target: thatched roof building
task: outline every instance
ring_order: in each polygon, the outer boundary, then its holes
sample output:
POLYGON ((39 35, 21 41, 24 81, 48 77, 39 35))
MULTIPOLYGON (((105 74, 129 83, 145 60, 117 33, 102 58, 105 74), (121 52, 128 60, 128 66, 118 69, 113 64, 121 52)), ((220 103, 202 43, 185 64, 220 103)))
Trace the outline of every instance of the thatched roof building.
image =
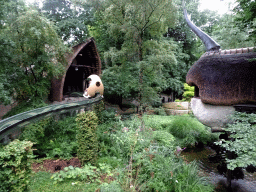
POLYGON ((63 95, 68 94, 72 92, 83 92, 86 87, 86 78, 92 74, 101 75, 101 62, 99 54, 96 47, 94 39, 90 38, 85 42, 79 44, 73 47, 73 54, 69 54, 67 58, 68 64, 66 68, 66 73, 62 76, 57 79, 55 77, 52 81, 51 95, 53 101, 62 101, 63 95))
POLYGON ((206 52, 191 68, 187 74, 186 80, 188 84, 196 87, 195 96, 200 97, 203 103, 206 103, 216 105, 231 105, 247 103, 256 103, 256 52, 254 52, 254 48, 242 48, 240 49, 206 52))

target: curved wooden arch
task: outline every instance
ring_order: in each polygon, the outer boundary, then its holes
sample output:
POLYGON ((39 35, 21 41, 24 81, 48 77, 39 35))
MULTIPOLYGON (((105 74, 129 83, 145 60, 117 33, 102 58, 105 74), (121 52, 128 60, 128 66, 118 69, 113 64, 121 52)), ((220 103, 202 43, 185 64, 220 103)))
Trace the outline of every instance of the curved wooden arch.
POLYGON ((85 42, 79 44, 73 47, 73 53, 68 55, 67 58, 68 64, 66 67, 66 71, 63 75, 58 78, 53 78, 51 84, 52 84, 51 91, 51 99, 54 101, 62 101, 63 97, 63 91, 67 73, 71 66, 72 67, 82 68, 81 67, 87 68, 91 70, 91 74, 95 74, 100 75, 101 73, 101 61, 96 46, 95 41, 92 37, 85 42), (76 60, 77 60, 82 57, 83 57, 83 63, 78 65, 76 60))

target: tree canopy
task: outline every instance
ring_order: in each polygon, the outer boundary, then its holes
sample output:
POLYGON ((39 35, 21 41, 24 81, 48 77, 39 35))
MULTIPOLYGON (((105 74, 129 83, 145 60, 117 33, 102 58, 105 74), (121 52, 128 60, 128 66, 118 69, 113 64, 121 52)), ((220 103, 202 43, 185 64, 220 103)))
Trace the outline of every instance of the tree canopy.
POLYGON ((237 24, 242 30, 247 29, 246 31, 251 31, 249 32, 250 38, 252 38, 256 43, 256 34, 255 29, 256 25, 255 21, 256 15, 256 3, 255 1, 247 0, 237 0, 238 5, 234 8, 234 12, 235 12, 237 17, 236 18, 237 24))
POLYGON ((88 37, 88 33, 87 26, 92 20, 92 15, 90 7, 86 5, 82 6, 83 5, 75 2, 76 1, 68 0, 44 0, 42 8, 40 8, 40 11, 57 26, 57 32, 62 39, 67 43, 73 45, 80 42, 85 41, 88 37))
MULTIPOLYGON (((100 30, 98 25, 93 26, 93 32, 103 30, 111 37, 113 37, 113 41, 119 44, 115 47, 109 47, 104 52, 105 65, 114 68, 123 68, 128 62, 132 71, 136 71, 132 81, 127 81, 128 85, 131 83, 137 86, 132 86, 138 94, 139 100, 144 102, 148 101, 149 97, 153 98, 153 95, 160 91, 160 82, 162 82, 166 79, 160 80, 160 75, 162 72, 164 63, 169 59, 169 66, 173 63, 177 64, 174 53, 173 46, 166 42, 167 40, 163 40, 163 35, 167 30, 169 26, 173 26, 175 23, 175 16, 176 10, 171 0, 144 0, 128 1, 122 0, 118 1, 114 0, 109 0, 105 1, 92 1, 91 4, 95 8, 97 16, 102 20, 106 27, 100 30)), ((115 94, 119 95, 122 91, 116 89, 115 94)), ((127 69, 127 76, 132 76, 127 69)), ((108 85, 108 79, 104 84, 108 85)), ((102 39, 99 35, 98 39, 102 39)), ((123 76, 119 78, 125 78, 123 76)))
POLYGON ((5 90, 9 90, 9 96, 18 101, 27 101, 37 97, 46 99, 50 90, 50 81, 53 76, 57 76, 64 72, 63 70, 66 63, 65 54, 69 51, 57 35, 55 28, 49 20, 42 16, 36 10, 31 10, 20 14, 12 23, 8 23, 8 26, 4 30, 3 37, 6 36, 10 43, 2 47, 6 50, 5 59, 1 64, 2 79, 5 79, 4 84, 5 90))
MULTIPOLYGON (((44 0, 42 6, 28 7, 23 0, 11 0, 5 1, 1 0, 0 16, 1 26, 0 39, 1 43, 0 48, 2 56, 0 58, 1 65, 0 72, 1 101, 9 101, 11 96, 19 100, 28 99, 35 96, 44 97, 49 93, 50 78, 63 72, 64 58, 64 52, 67 52, 67 48, 64 44, 72 45, 83 42, 89 37, 94 37, 101 57, 103 70, 102 76, 106 90, 106 94, 117 95, 122 98, 133 97, 146 104, 151 104, 158 100, 159 92, 182 94, 186 74, 191 65, 200 57, 205 50, 202 43, 187 26, 183 16, 182 0, 61 0, 44 0)), ((216 40, 225 49, 253 46, 254 42, 248 39, 254 32, 254 1, 242 0, 237 0, 238 4, 233 13, 220 16, 215 12, 207 10, 202 12, 198 11, 199 0, 186 0, 186 7, 193 22, 216 40), (241 25, 247 26, 242 30, 241 25)))

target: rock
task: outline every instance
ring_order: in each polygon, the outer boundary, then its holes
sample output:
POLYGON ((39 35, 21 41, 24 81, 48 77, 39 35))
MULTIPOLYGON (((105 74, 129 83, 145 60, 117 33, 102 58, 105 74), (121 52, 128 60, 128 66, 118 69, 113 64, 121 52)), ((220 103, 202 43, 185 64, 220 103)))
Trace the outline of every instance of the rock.
POLYGON ((232 106, 218 106, 207 104, 202 103, 201 99, 199 98, 192 98, 191 103, 191 107, 194 114, 197 119, 202 123, 207 126, 212 127, 225 127, 226 124, 231 122, 229 118, 235 111, 235 108, 232 106))

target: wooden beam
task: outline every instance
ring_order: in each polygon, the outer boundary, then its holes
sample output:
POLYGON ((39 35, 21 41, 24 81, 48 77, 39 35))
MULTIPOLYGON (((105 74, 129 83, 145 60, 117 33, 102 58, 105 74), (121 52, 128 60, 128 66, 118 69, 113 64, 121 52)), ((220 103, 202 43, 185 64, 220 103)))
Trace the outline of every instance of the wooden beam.
POLYGON ((70 65, 73 67, 77 67, 90 68, 96 69, 96 67, 94 67, 83 65, 70 65))

